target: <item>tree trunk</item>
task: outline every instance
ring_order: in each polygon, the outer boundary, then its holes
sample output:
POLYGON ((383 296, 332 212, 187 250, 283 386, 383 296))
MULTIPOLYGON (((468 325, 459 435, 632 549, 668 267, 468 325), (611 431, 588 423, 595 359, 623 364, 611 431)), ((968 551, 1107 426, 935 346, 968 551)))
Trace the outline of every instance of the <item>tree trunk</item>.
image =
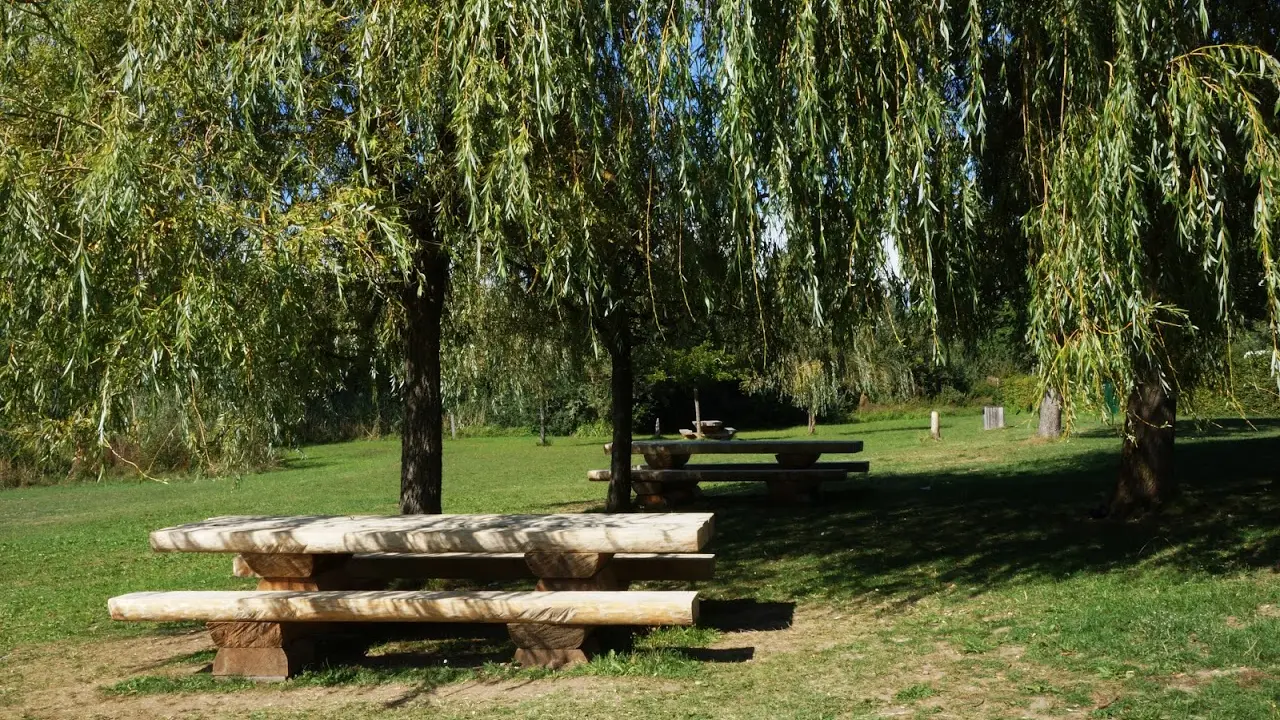
POLYGON ((694 388, 694 407, 695 411, 694 426, 694 431, 698 438, 702 436, 701 414, 699 392, 698 388, 694 388))
POLYGON ((449 414, 449 416, 451 439, 456 440, 457 438, 457 433, 456 418, 455 413, 451 411, 449 414))
POLYGON ((545 399, 542 399, 539 410, 539 419, 540 423, 539 434, 539 446, 547 446, 546 432, 545 409, 546 403, 545 399))
POLYGON ((816 432, 816 415, 811 409, 808 413, 808 434, 813 436, 816 432))
POLYGON ((631 510, 631 479, 630 475, 632 442, 633 401, 630 324, 625 312, 620 312, 612 318, 609 348, 611 359, 612 431, 611 476, 606 503, 606 512, 627 512, 631 510))
POLYGON ((405 385, 405 407, 402 431, 402 457, 400 507, 403 514, 442 513, 442 424, 443 416, 441 386, 441 326, 448 275, 448 259, 440 245, 432 219, 420 219, 414 228, 419 245, 414 258, 414 270, 422 276, 421 282, 412 277, 402 292, 406 312, 405 385))
POLYGON ((1173 458, 1176 423, 1176 396, 1165 388, 1158 376, 1151 376, 1138 382, 1132 390, 1126 407, 1125 428, 1119 477, 1108 510, 1108 515, 1113 518, 1122 519, 1160 508, 1176 491, 1173 458))
POLYGON ((1039 410, 1039 424, 1037 433, 1040 437, 1055 438, 1060 437, 1062 433, 1061 415, 1062 411, 1061 404, 1058 394, 1052 387, 1045 391, 1039 410))

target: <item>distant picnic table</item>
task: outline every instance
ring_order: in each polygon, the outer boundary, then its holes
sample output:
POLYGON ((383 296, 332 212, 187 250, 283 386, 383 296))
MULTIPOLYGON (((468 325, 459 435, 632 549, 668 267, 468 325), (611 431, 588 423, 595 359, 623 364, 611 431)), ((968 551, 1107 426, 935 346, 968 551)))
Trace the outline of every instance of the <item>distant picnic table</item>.
POLYGON ((692 625, 697 619, 697 593, 684 591, 627 591, 631 579, 700 579, 711 575, 714 556, 699 553, 713 535, 713 516, 708 513, 629 515, 581 514, 537 515, 464 515, 221 517, 155 531, 149 536, 153 550, 164 552, 234 553, 233 574, 259 578, 257 591, 136 592, 109 600, 111 617, 128 621, 206 621, 217 649, 213 674, 273 678, 290 677, 315 658, 315 640, 335 623, 384 622, 505 623, 517 647, 517 662, 554 667, 585 660, 592 647, 591 629, 599 626, 692 625), (534 591, 391 591, 366 589, 391 577, 536 578, 534 591))
MULTIPOLYGON (((698 483, 716 481, 727 482, 764 481, 773 499, 784 501, 816 498, 822 483, 847 479, 848 473, 866 473, 870 463, 863 461, 818 463, 823 454, 853 454, 863 451, 863 442, 859 440, 648 440, 632 442, 632 454, 644 456, 645 464, 631 469, 632 485, 641 506, 652 509, 663 509, 699 496, 698 483), (776 463, 735 463, 686 465, 694 454, 774 455, 776 463)), ((589 471, 588 480, 607 482, 612 478, 611 470, 604 469, 589 471)), ((605 445, 606 454, 612 450, 611 443, 605 445)))

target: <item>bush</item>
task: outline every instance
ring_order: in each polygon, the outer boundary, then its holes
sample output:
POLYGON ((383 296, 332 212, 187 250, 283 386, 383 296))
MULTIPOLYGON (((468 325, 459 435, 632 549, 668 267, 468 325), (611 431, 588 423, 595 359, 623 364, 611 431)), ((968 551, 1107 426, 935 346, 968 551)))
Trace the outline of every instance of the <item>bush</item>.
POLYGON ((1269 351, 1242 353, 1233 360, 1231 384, 1223 374, 1209 379, 1194 390, 1187 399, 1187 408, 1191 413, 1206 416, 1236 416, 1242 413, 1248 416, 1280 416, 1280 395, 1277 391, 1276 380, 1271 376, 1269 364, 1270 358, 1269 351))
POLYGON ((1042 388, 1040 379, 1032 375, 1018 374, 1001 378, 996 398, 999 404, 1003 405, 1006 409, 1017 412, 1030 412, 1035 410, 1041 400, 1042 388))
POLYGON ((580 424, 572 433, 573 437, 584 438, 589 438, 608 437, 612 435, 612 424, 604 420, 596 420, 596 421, 580 424))

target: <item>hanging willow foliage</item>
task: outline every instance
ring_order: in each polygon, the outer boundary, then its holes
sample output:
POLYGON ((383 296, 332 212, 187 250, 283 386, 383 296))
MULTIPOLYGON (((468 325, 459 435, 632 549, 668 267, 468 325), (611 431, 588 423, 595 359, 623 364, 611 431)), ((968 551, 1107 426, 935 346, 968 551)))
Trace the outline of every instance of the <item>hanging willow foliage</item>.
POLYGON ((206 458, 271 441, 330 372, 321 351, 351 327, 355 303, 382 308, 384 353, 399 352, 405 288, 426 287, 418 254, 437 246, 446 254, 455 283, 515 283, 529 298, 579 307, 594 324, 617 313, 654 317, 730 303, 758 315, 765 336, 779 306, 841 343, 888 325, 901 307, 925 320, 935 340, 970 328, 990 264, 1026 262, 1032 348, 1070 406, 1109 383, 1125 388, 1151 369, 1172 384, 1209 356, 1245 317, 1280 318, 1275 250, 1277 159, 1274 1, 1224 3, 884 0, 634 0, 623 2, 448 0, 440 2, 69 0, 6 5, 0 13, 0 310, 7 356, 0 378, 5 440, 35 455, 69 456, 128 431, 142 404, 159 399, 179 409, 181 441, 206 458))
MULTIPOLYGON (((1280 158, 1276 104, 1280 84, 1280 63, 1263 48, 1242 43, 1255 34, 1274 39, 1275 13, 1270 14, 1272 28, 1231 25, 1233 7, 1133 2, 1089 6, 1064 3, 1060 13, 1043 13, 1061 26, 1041 27, 1008 44, 1010 59, 1028 75, 1022 81, 1040 95, 1024 103, 1029 130, 1027 156, 1038 201, 1026 217, 1026 230, 1035 252, 1031 269, 1031 338, 1049 383, 1063 389, 1069 412, 1079 399, 1099 400, 1108 384, 1125 390, 1141 383, 1162 383, 1173 392, 1193 385, 1205 367, 1226 358, 1232 331, 1255 317, 1267 318, 1276 339, 1280 277, 1274 251, 1280 158), (1062 62, 1046 70, 1033 60, 1047 51, 1059 54, 1062 62), (1050 47, 1036 42, 1054 36, 1050 47)), ((1272 370, 1280 369, 1280 353, 1272 352, 1272 370)))

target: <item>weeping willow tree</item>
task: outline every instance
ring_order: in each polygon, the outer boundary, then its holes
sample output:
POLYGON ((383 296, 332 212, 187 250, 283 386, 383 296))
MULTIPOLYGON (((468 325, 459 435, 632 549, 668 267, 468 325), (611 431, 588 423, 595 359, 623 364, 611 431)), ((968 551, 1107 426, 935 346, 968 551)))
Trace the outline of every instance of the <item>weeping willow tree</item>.
MULTIPOLYGON (((577 304, 614 360, 616 454, 629 465, 631 339, 636 323, 660 316, 658 297, 675 296, 691 307, 678 279, 720 237, 716 213, 697 210, 698 190, 715 164, 691 161, 711 148, 709 47, 694 40, 701 9, 677 3, 304 2, 208 3, 191 0, 8 4, 3 11, 4 66, 0 70, 2 153, 4 320, 10 361, 2 373, 6 428, 41 436, 32 447, 63 441, 104 445, 127 424, 129 402, 138 395, 171 396, 196 423, 184 433, 189 443, 231 442, 223 427, 274 428, 282 421, 281 410, 312 380, 304 371, 315 350, 298 342, 328 313, 341 325, 352 297, 374 298, 385 351, 404 359, 394 384, 404 398, 401 503, 404 512, 439 512, 441 501, 441 327, 451 283, 520 284, 549 302, 577 304)), ((630 493, 624 467, 611 493, 610 509, 625 509, 630 493)))
POLYGON ((887 326, 904 310, 938 347, 975 321, 991 263, 1025 265, 1032 347, 1070 413, 1110 385, 1127 389, 1125 458, 1114 506, 1119 514, 1166 496, 1177 392, 1229 345, 1233 328, 1256 315, 1278 328, 1280 274, 1274 260, 1277 172, 1275 2, 1196 3, 750 0, 495 3, 482 0, 410 3, 154 0, 90 2, 7 4, 0 75, 3 322, 9 360, 0 372, 7 432, 32 445, 98 443, 127 425, 137 397, 164 397, 185 411, 188 442, 202 448, 272 427, 312 373, 316 327, 342 324, 354 297, 378 299, 385 346, 403 358, 403 510, 440 510, 440 330, 451 283, 516 283, 551 304, 578 310, 613 361, 615 452, 609 507, 626 508, 632 345, 660 332, 667 318, 730 305, 757 317, 766 359, 774 284, 811 325, 842 339, 887 326))
POLYGON ((1049 3, 1047 8, 1012 9, 996 18, 993 53, 1005 67, 1007 104, 1021 117, 1021 156, 1004 167, 1021 171, 1029 203, 1023 223, 1030 249, 1030 337, 1049 387, 1061 391, 1068 420, 1082 403, 1100 403, 1110 386, 1125 394, 1121 471, 1107 512, 1119 518, 1158 507, 1174 493, 1173 448, 1179 394, 1194 386, 1205 370, 1229 361, 1233 334, 1257 317, 1271 323, 1273 372, 1280 368, 1280 276, 1275 245, 1280 199, 1280 138, 1276 112, 1280 91, 1280 66, 1274 57, 1280 20, 1275 3, 1137 3, 1049 3))
MULTIPOLYGON (((730 159, 728 190, 737 237, 753 254, 750 266, 791 275, 785 284, 812 309, 814 326, 863 327, 886 312, 885 278, 901 279, 909 311, 927 322, 935 347, 980 321, 983 300, 1027 298, 1030 340, 1046 384, 1066 403, 1068 423, 1082 403, 1100 403, 1112 386, 1126 394, 1121 473, 1108 511, 1119 517, 1159 505, 1172 491, 1172 449, 1178 394, 1206 369, 1227 361, 1233 332, 1257 317, 1270 324, 1274 348, 1280 332, 1280 284, 1273 241, 1277 224, 1278 123, 1280 14, 1274 2, 1187 3, 1103 2, 836 3, 801 0, 779 3, 721 3, 715 9, 723 96, 719 109, 722 150, 730 159), (1025 290, 1007 273, 987 272, 989 264, 1026 268, 1025 290)), ((1273 349, 1272 371, 1280 370, 1280 350, 1273 349)))
MULTIPOLYGON (((0 196, 3 202, 4 333, 9 360, 2 372, 6 432, 39 436, 31 446, 91 441, 103 445, 128 423, 131 402, 140 395, 172 398, 196 423, 185 433, 192 444, 231 443, 236 428, 270 429, 306 378, 312 321, 328 312, 340 316, 351 286, 381 298, 388 349, 404 357, 397 384, 405 400, 401 503, 404 512, 439 512, 441 480, 440 328, 451 277, 475 281, 505 274, 508 257, 543 242, 533 272, 552 293, 579 292, 591 304, 610 297, 610 275, 636 246, 634 234, 589 238, 598 224, 567 214, 573 206, 599 206, 612 176, 634 172, 626 129, 594 111, 609 83, 601 58, 624 70, 654 57, 614 20, 650 16, 629 6, 606 9, 572 3, 211 3, 177 0, 8 4, 3 11, 4 66, 0 68, 0 196), (577 150, 570 158, 545 151, 550 145, 577 150), (605 148, 603 134, 619 136, 605 148)), ((649 118, 636 115, 630 124, 649 129, 649 118)))

